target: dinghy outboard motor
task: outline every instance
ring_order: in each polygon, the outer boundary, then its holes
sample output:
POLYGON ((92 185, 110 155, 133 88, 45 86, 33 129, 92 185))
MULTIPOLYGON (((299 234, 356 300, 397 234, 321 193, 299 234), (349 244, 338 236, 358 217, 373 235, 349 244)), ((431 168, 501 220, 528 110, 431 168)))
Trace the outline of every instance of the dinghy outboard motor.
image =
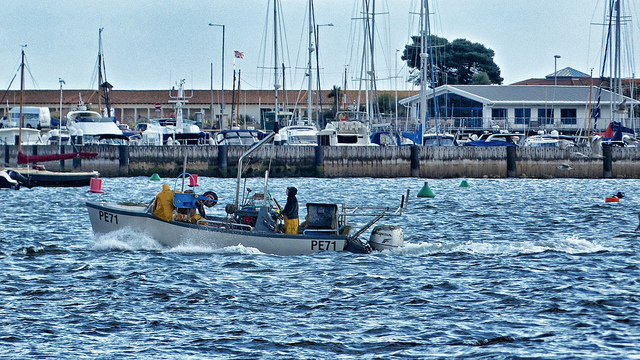
POLYGON ((372 249, 378 251, 395 249, 403 246, 404 239, 403 230, 400 226, 385 225, 381 225, 374 228, 370 236, 369 242, 368 242, 372 249))

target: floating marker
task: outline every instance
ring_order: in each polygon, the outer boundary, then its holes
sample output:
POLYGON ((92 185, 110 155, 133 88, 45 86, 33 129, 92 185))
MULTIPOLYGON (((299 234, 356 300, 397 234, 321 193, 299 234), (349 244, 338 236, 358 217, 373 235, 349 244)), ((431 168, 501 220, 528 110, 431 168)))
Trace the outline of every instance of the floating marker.
POLYGON ((159 175, 156 173, 155 173, 151 176, 150 180, 157 181, 161 180, 160 179, 159 175))
POLYGON ((190 181, 189 185, 190 187, 194 187, 201 186, 198 183, 198 175, 194 174, 193 174, 189 176, 190 181))
POLYGON ((89 192, 96 193, 104 193, 104 191, 102 191, 102 179, 100 178, 91 178, 90 181, 90 187, 89 192))
POLYGON ((620 200, 619 198, 614 196, 615 197, 605 197, 605 202, 619 202, 620 200))
POLYGON ((417 195, 417 197, 428 197, 432 198, 436 196, 435 195, 429 187, 428 184, 429 183, 425 181, 424 185, 417 195))
POLYGON ((469 187, 471 186, 468 182, 467 180, 463 180, 460 184, 460 187, 469 187))

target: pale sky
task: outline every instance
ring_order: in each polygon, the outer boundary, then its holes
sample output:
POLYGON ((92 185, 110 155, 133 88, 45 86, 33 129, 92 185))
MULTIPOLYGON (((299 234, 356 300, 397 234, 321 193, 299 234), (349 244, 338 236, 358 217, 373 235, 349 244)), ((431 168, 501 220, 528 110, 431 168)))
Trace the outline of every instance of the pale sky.
MULTIPOLYGON (((103 27, 102 40, 108 81, 118 90, 168 89, 184 78, 188 89, 211 89, 211 63, 213 63, 213 89, 221 89, 221 65, 222 27, 208 27, 210 23, 225 24, 225 90, 232 87, 233 49, 244 52, 244 59, 236 61, 236 69, 243 71, 241 89, 273 89, 273 0, 107 0, 17 0, 3 2, 0 24, 0 85, 5 91, 19 67, 21 45, 28 45, 25 49, 29 71, 25 83, 27 89, 60 89, 59 77, 65 80, 64 89, 96 88, 95 72, 99 28, 103 27)), ((554 72, 554 55, 558 55, 557 68, 571 67, 588 74, 593 67, 594 76, 599 76, 602 28, 593 23, 602 23, 604 0, 430 0, 432 33, 450 40, 461 38, 481 43, 496 52, 495 60, 506 84, 534 77, 541 77, 554 72)), ((319 49, 322 89, 330 89, 334 84, 343 87, 345 66, 349 70, 347 89, 357 89, 357 71, 362 51, 361 21, 352 19, 360 17, 361 0, 315 0, 316 24, 333 23, 333 27, 320 27, 319 49)), ((379 89, 395 89, 393 75, 398 73, 398 89, 411 89, 405 81, 407 73, 399 53, 418 31, 419 0, 377 0, 375 63, 379 89)), ((287 39, 278 39, 288 49, 279 61, 287 66, 285 86, 287 90, 307 89, 304 76, 308 53, 307 8, 308 0, 279 0, 287 39)), ((635 21, 626 28, 631 32, 639 35, 636 5, 629 2, 626 6, 635 21)), ((19 90, 19 73, 10 89, 19 90)))

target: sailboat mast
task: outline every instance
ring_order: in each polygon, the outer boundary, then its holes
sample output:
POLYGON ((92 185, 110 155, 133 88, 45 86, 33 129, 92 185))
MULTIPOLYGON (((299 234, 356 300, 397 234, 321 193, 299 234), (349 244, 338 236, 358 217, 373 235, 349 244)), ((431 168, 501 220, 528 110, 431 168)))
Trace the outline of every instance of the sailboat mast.
POLYGON ((312 56, 315 49, 313 41, 313 35, 314 31, 313 22, 313 0, 309 0, 308 5, 309 8, 308 13, 308 22, 309 24, 308 29, 309 33, 308 40, 308 68, 307 72, 308 80, 308 92, 307 96, 308 104, 308 120, 310 124, 312 120, 312 82, 312 56))
POLYGON ((424 0, 425 4, 425 9, 427 32, 428 40, 429 60, 430 74, 432 90, 434 117, 435 128, 437 144, 440 145, 440 139, 438 125, 438 108, 436 95, 435 78, 434 69, 433 54, 432 33, 431 35, 430 24, 429 9, 428 0, 424 0))
POLYGON ((279 84, 278 69, 278 47, 277 34, 278 34, 277 30, 278 24, 277 13, 277 9, 278 5, 277 0, 274 0, 274 11, 273 15, 274 25, 273 33, 274 39, 274 80, 275 102, 275 107, 274 120, 277 125, 278 121, 279 105, 278 96, 278 90, 280 86, 279 84))
MULTIPOLYGON (((618 104, 622 99, 621 72, 621 22, 620 4, 621 0, 615 0, 615 10, 616 14, 615 21, 615 33, 614 56, 614 70, 612 82, 613 82, 612 86, 613 92, 616 97, 616 104, 618 104)), ((614 118, 618 116, 618 112, 614 110, 613 114, 614 118)))
POLYGON ((98 82, 97 87, 99 96, 98 97, 99 108, 99 112, 102 113, 102 96, 105 94, 102 94, 101 89, 101 84, 103 83, 102 74, 102 47, 101 34, 104 29, 105 28, 99 28, 99 39, 98 60, 98 82))
POLYGON ((426 115, 427 111, 426 92, 426 41, 427 41, 425 33, 425 12, 426 0, 422 0, 420 11, 420 65, 421 72, 420 79, 420 110, 419 114, 421 123, 421 134, 419 134, 420 144, 421 146, 424 142, 424 134, 426 130, 426 115))
POLYGON ((23 148, 21 146, 22 142, 22 129, 24 125, 24 116, 23 112, 24 102, 24 78, 25 54, 23 49, 21 52, 21 71, 20 104, 19 125, 18 148, 18 152, 21 153, 23 148))

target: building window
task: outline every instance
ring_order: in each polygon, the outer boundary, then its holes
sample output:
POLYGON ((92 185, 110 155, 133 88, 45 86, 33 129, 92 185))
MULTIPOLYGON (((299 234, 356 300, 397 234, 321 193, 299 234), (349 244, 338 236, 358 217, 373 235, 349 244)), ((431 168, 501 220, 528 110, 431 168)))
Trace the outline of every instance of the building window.
POLYGON ((553 125, 554 123, 554 109, 538 109, 538 123, 541 125, 553 125))
POLYGON ((495 120, 503 120, 507 119, 507 109, 505 108, 493 108, 492 111, 492 119, 495 120))
POLYGON ((515 119, 514 124, 522 124, 529 125, 531 117, 531 109, 529 108, 515 108, 514 111, 515 119))
POLYGON ((561 109, 561 123, 564 125, 576 125, 577 123, 577 110, 575 109, 561 109))

